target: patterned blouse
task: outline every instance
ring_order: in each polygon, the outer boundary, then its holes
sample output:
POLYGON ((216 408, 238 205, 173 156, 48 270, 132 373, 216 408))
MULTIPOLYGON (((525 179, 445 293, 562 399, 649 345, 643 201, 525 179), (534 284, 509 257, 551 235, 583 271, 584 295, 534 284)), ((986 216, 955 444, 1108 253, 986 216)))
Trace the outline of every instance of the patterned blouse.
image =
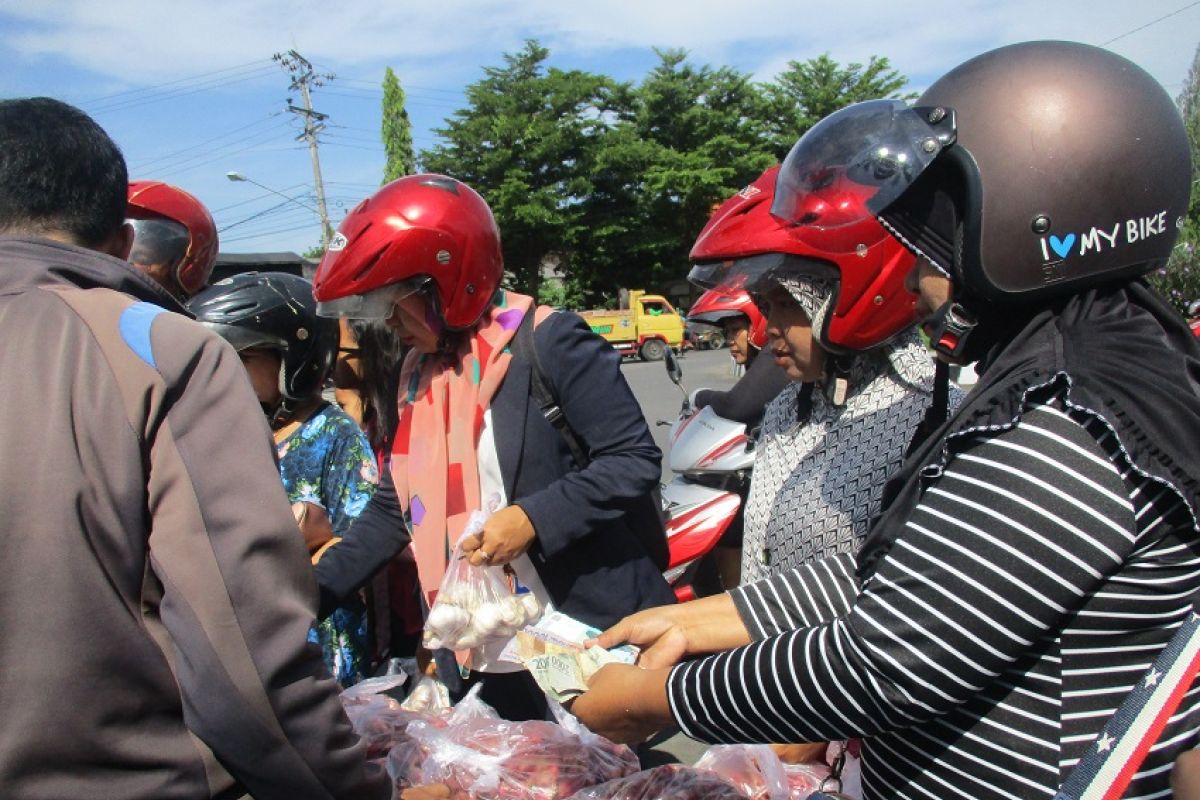
MULTIPOLYGON (((351 418, 335 406, 326 404, 277 447, 283 483, 291 502, 310 502, 325 508, 335 536, 343 535, 363 509, 374 492, 379 479, 376 462, 365 435, 351 418)), ((310 635, 310 640, 320 645, 328 668, 342 686, 350 686, 365 677, 369 667, 370 646, 365 605, 356 599, 346 603, 327 618, 318 622, 310 635)))
MULTIPOLYGON (((890 344, 855 358, 850 375, 850 395, 844 405, 834 406, 818 384, 812 394, 811 411, 805 415, 800 407, 801 384, 793 383, 766 407, 746 509, 741 580, 747 584, 838 553, 856 553, 879 508, 886 479, 900 466, 906 448, 932 400, 934 362, 915 330, 909 330, 890 344)), ((953 387, 950 397, 951 408, 961 402, 962 392, 953 387)))

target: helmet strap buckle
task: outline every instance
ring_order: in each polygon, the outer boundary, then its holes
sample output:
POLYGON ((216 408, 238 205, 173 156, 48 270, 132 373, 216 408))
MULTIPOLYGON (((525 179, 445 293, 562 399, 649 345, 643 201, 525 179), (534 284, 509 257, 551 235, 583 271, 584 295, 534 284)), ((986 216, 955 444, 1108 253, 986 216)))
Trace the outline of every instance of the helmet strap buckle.
POLYGON ((977 319, 957 302, 947 300, 924 325, 924 330, 929 335, 931 347, 939 354, 955 360, 962 359, 971 333, 978 325, 977 319))

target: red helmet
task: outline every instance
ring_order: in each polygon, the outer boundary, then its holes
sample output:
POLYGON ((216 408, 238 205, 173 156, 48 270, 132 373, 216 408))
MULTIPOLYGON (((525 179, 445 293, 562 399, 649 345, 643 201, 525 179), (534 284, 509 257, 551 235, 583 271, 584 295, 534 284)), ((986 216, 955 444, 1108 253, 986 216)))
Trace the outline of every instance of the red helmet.
POLYGON ((351 211, 344 219, 315 273, 314 292, 321 315, 355 318, 387 317, 400 289, 430 286, 436 312, 448 328, 459 330, 475 325, 490 303, 504 271, 499 232, 490 209, 482 197, 464 183, 445 176, 425 174, 404 177, 386 185, 351 211))
POLYGON ((168 260, 179 260, 174 268, 174 277, 183 293, 190 297, 207 284, 216 261, 219 247, 217 230, 211 214, 197 198, 180 188, 158 181, 134 181, 129 183, 127 217, 133 224, 135 231, 135 248, 142 242, 152 239, 162 242, 177 238, 180 252, 168 260), (170 223, 183 228, 173 230, 170 223))
POLYGON ((687 315, 688 319, 716 323, 731 316, 742 315, 749 319, 749 340, 751 345, 759 349, 765 346, 767 341, 766 320, 748 293, 744 289, 726 288, 718 287, 707 291, 693 304, 687 315))
POLYGON ((820 329, 813 331, 819 342, 832 352, 861 351, 883 343, 918 321, 914 296, 904 285, 915 258, 869 214, 858 211, 865 200, 861 187, 851 181, 833 181, 818 194, 790 196, 796 207, 786 223, 772 213, 779 167, 772 167, 718 208, 700 234, 689 255, 695 265, 688 278, 703 287, 742 288, 759 294, 779 277, 809 275, 832 279, 837 287, 820 329))

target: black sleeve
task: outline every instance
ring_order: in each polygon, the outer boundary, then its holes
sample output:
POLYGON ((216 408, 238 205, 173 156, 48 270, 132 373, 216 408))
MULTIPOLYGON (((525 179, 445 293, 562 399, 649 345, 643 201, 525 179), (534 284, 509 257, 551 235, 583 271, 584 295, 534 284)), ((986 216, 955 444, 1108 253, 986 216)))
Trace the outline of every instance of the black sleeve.
POLYGON ((751 428, 756 427, 761 421, 766 405, 778 395, 787 385, 789 380, 785 372, 775 364, 768 354, 760 353, 751 363, 746 372, 729 391, 704 390, 697 392, 695 400, 697 408, 712 406, 714 412, 723 418, 740 422, 751 428))
POLYGON ((320 593, 319 617, 324 618, 349 595, 363 586, 408 544, 411 539, 389 470, 385 468, 376 492, 342 539, 326 551, 314 567, 320 593))

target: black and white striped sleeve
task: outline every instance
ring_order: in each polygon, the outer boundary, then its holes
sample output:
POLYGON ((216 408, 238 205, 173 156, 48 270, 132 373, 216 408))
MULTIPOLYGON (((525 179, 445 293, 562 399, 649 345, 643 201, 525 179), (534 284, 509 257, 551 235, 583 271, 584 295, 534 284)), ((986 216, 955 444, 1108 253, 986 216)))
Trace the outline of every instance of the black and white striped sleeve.
POLYGON ((798 628, 732 651, 676 666, 667 687, 673 714, 685 734, 711 742, 822 741, 901 728, 938 716, 968 700, 1032 647, 1046 632, 1058 629, 1105 576, 1115 571, 1133 548, 1137 531, 1125 483, 1093 436, 1054 406, 1035 406, 1011 430, 979 438, 953 458, 940 478, 930 485, 877 572, 862 586, 851 612, 821 624, 798 628))
POLYGON ((743 622, 755 641, 787 631, 828 622, 851 611, 858 592, 855 560, 853 554, 843 553, 731 590, 730 594, 743 622))

